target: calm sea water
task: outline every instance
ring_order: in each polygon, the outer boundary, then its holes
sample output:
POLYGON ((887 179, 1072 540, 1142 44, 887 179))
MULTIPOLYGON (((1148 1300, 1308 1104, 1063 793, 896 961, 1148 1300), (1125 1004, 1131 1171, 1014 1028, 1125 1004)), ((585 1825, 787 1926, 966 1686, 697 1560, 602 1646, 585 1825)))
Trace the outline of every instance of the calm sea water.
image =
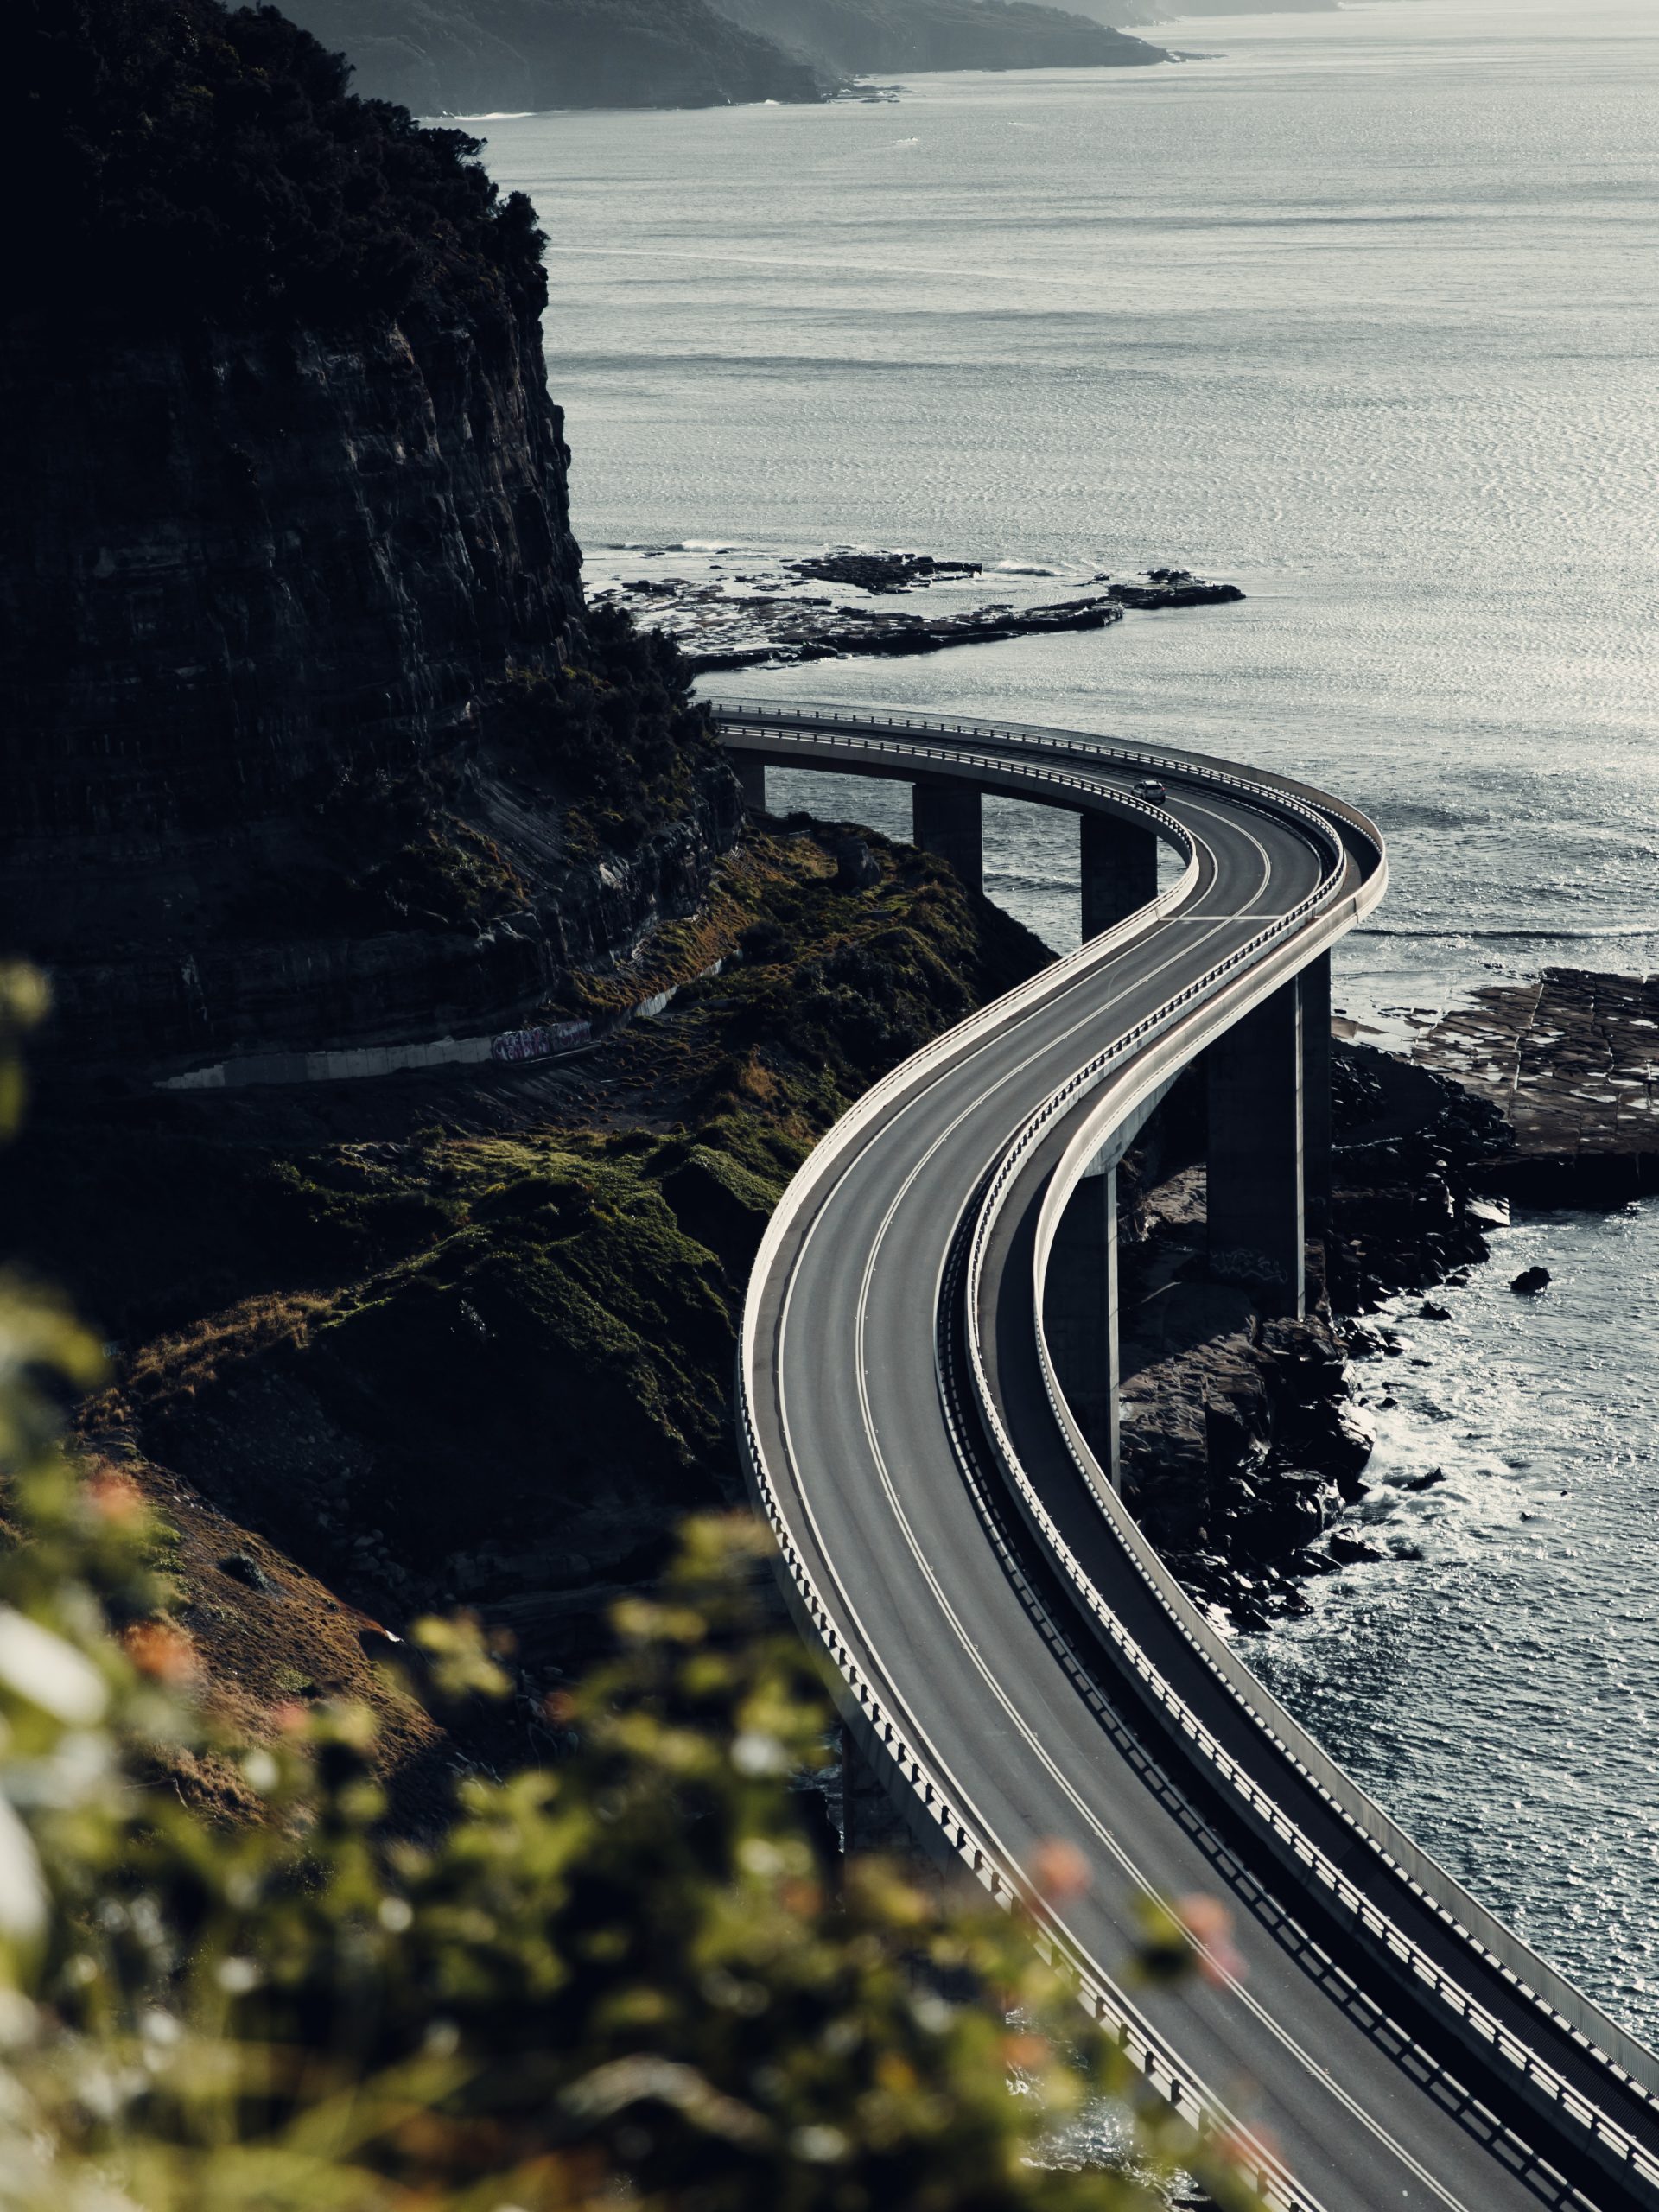
MULTIPOLYGON (((1647 0, 1389 0, 1337 15, 1207 18, 1159 35, 1208 56, 1165 71, 919 78, 896 105, 490 119, 493 171, 531 192, 552 238, 549 361, 570 422, 577 531, 589 548, 716 541, 766 554, 848 542, 1052 569, 1059 582, 1173 561, 1241 582, 1239 607, 1128 620, 1109 633, 744 677, 744 690, 1007 714, 1198 745, 1323 781, 1370 809, 1390 835, 1395 879, 1379 934, 1349 941, 1337 988, 1346 1010, 1392 1034, 1476 982, 1557 960, 1631 970, 1659 966, 1659 11, 1647 0)), ((1423 1560, 1358 1569, 1320 1586, 1312 1618, 1252 1645, 1252 1658, 1357 1775, 1468 1883, 1635 2027, 1659 2035, 1659 1491, 1649 1413, 1659 1360, 1659 1215, 1528 1221, 1389 1372, 1371 1512, 1421 1543, 1423 1560), (1535 1304, 1503 1287, 1535 1258, 1558 1279, 1535 1304), (1403 1484, 1437 1465, 1447 1479, 1420 1494, 1403 1484)), ((1077 934, 1071 833, 1033 809, 997 810, 987 885, 1058 947, 1077 934)), ((801 779, 798 797, 901 828, 892 789, 801 779)))

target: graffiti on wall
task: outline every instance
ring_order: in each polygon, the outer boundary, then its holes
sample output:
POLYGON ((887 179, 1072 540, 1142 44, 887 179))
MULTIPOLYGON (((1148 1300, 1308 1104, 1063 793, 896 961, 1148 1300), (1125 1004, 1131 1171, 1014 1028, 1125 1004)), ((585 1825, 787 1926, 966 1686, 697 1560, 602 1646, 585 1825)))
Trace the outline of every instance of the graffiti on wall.
POLYGON ((543 1058, 589 1040, 592 1035, 592 1022, 583 1020, 538 1026, 505 1033, 492 1039, 491 1057, 496 1062, 515 1064, 543 1058))

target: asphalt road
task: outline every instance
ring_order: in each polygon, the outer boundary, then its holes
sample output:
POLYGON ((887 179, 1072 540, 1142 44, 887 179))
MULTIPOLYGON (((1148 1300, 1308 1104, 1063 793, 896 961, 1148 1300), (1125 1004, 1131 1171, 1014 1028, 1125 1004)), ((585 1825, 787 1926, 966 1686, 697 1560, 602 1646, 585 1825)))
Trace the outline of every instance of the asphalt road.
MULTIPOLYGON (((1466 1933, 1457 1910, 1369 1843, 1273 1726, 1278 1710, 1219 1675, 1195 1616, 1070 1450, 1038 1363, 1033 1252, 1037 1212, 1055 1160, 1085 1110, 1099 1119, 1107 1090, 1056 1116, 1014 1179, 972 1284, 972 1332, 960 1288, 966 1230, 1018 1130, 1077 1070, 1326 886, 1349 920, 1376 857, 1338 812, 1345 861, 1300 817, 1164 760, 1168 811, 1191 839, 1192 862, 1179 904, 1084 949, 994 1024, 969 1024, 896 1080, 827 1166, 811 1165, 783 1206, 752 1287, 745 1371, 755 1450, 801 1586, 816 1590, 830 1646, 900 1734, 959 1851, 1014 1874, 1053 1836, 1081 1845, 1093 1872, 1085 1895, 1047 1908, 1055 1938, 1211 2122, 1243 2129, 1278 2201, 1329 2211, 1659 2203, 1625 2158, 1598 2152, 1574 2093, 1605 2114, 1606 2137, 1659 2149, 1647 2055, 1621 2044, 1622 2067, 1525 1986, 1466 1933), (1147 1896, 1220 1895, 1230 1907, 1239 1971, 1222 1961, 1171 1991, 1121 1986, 1147 1896), (1498 2047, 1458 2018, 1436 1976, 1499 2025, 1498 2047), (1185 1713, 1255 1788, 1243 1797, 1176 1715, 1185 1713), (1038 1509, 1012 1486, 994 1441, 997 1421, 1012 1442, 1038 1509), (1517 2045, 1569 2094, 1541 2100, 1514 2059, 1517 2045), (1368 1902, 1370 1920, 1306 1869, 1317 1859, 1368 1902)), ((939 738, 899 728, 846 740, 805 716, 793 732, 751 727, 747 742, 770 757, 830 763, 838 747, 892 745, 846 764, 901 773, 919 743, 938 769, 1076 805, 1090 799, 1042 779, 1082 778, 1103 804, 1120 804, 1142 768, 1084 759, 1058 735, 999 746, 983 728, 939 738)), ((1235 995, 1313 956, 1341 925, 1329 916, 1243 968, 1235 995)), ((1218 1008, 1208 1001, 1184 1018, 1195 1052, 1218 1008)), ((1109 1078, 1127 1098, 1152 1041, 1109 1078)), ((938 1815, 901 1784, 920 1827, 938 1815)), ((1186 1054, 1180 1026, 1155 1049, 1186 1054)))

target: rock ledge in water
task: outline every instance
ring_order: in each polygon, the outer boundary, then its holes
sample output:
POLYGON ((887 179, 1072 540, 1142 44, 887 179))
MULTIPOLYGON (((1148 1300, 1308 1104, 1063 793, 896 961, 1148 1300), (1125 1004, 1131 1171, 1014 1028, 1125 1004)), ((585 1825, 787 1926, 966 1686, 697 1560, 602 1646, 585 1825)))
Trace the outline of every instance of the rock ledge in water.
POLYGON ((1532 1204, 1613 1205, 1659 1187, 1659 976, 1624 976, 1553 966, 1534 981, 1484 987, 1442 1017, 1414 1045, 1413 1059, 1447 1074, 1498 1107, 1513 1128, 1516 1151, 1500 1179, 1503 1190, 1532 1204))

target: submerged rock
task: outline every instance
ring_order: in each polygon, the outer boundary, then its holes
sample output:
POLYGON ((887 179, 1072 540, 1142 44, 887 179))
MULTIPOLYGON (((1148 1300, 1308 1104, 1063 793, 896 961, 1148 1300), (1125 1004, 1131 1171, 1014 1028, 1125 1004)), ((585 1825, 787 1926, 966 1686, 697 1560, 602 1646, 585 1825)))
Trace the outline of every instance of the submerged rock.
POLYGON ((1510 1286, 1512 1292, 1523 1295, 1536 1295, 1548 1287, 1552 1280, 1549 1270, 1541 1265, 1535 1265, 1524 1270, 1513 1278, 1510 1286))

